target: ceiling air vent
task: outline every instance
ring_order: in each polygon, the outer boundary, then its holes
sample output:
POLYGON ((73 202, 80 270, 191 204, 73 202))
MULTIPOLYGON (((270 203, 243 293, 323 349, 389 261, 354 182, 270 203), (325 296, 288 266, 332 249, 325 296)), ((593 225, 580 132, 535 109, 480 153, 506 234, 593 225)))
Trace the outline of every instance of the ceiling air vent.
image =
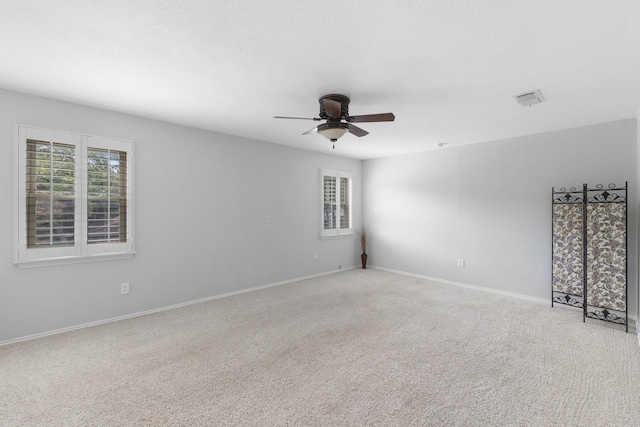
POLYGON ((525 93, 518 95, 513 96, 522 107, 527 107, 544 102, 545 100, 539 89, 534 91, 525 93))

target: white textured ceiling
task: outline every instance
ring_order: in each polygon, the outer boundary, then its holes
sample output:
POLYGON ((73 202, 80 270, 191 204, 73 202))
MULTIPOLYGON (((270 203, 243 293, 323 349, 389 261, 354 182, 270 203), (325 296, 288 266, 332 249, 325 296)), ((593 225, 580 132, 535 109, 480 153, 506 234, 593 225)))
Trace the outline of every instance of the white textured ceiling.
POLYGON ((466 144, 635 117, 640 100, 640 0, 327 0, 320 2, 293 0, 250 1, 158 0, 0 0, 0 87, 291 146, 363 159, 433 149, 437 143, 466 144), (300 135, 318 123, 309 121, 272 119, 274 115, 317 117, 319 96, 337 92, 351 97, 350 114, 395 113, 396 122, 358 124, 371 133, 361 139, 346 133, 331 150, 331 143, 319 135, 300 135), (519 107, 512 95, 540 88, 548 102, 528 108, 519 107))

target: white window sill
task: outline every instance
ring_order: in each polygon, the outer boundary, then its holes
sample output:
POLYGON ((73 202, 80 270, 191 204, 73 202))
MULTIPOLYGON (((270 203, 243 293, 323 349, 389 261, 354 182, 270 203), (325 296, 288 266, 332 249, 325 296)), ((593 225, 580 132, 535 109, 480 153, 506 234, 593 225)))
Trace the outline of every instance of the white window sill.
POLYGON ((19 261, 13 263, 20 268, 32 268, 52 266, 84 263, 117 260, 132 258, 135 252, 127 252, 123 253, 104 254, 88 256, 79 256, 65 257, 41 259, 24 261, 19 261))
POLYGON ((346 232, 346 231, 340 234, 326 235, 320 235, 320 239, 328 239, 345 238, 353 236, 356 233, 352 232, 346 232))

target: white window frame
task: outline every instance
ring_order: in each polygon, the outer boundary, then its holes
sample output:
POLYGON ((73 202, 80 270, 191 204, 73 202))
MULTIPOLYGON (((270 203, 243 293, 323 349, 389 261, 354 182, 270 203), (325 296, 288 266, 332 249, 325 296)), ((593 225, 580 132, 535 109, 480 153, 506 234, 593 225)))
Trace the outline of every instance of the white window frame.
POLYGON ((353 197, 353 174, 348 172, 341 171, 330 169, 320 169, 320 217, 319 221, 320 231, 320 238, 326 238, 344 236, 348 236, 353 234, 353 205, 352 201, 353 197), (349 228, 341 228, 340 213, 337 214, 336 228, 324 229, 324 200, 325 196, 324 191, 324 177, 336 177, 336 198, 338 211, 340 209, 341 191, 341 187, 340 182, 341 178, 345 178, 349 180, 349 192, 348 196, 349 214, 349 228))
POLYGON ((15 149, 14 160, 15 169, 14 202, 14 264, 21 268, 129 258, 134 254, 134 193, 133 189, 134 149, 133 141, 71 132, 16 124, 14 128, 15 149), (27 248, 27 140, 51 141, 75 146, 76 160, 75 165, 74 244, 70 246, 45 248, 27 248), (88 171, 87 162, 87 151, 89 147, 122 151, 127 152, 127 177, 126 242, 97 243, 87 244, 88 213, 87 203, 88 199, 87 188, 88 171))

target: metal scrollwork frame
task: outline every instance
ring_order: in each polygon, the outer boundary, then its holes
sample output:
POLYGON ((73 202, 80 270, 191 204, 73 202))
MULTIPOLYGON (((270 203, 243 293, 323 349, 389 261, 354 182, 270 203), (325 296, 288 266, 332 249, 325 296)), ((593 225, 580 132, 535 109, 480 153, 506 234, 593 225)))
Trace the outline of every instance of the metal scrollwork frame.
POLYGON ((624 186, 620 187, 614 184, 610 184, 606 187, 600 183, 593 188, 584 183, 582 190, 572 187, 568 189, 563 187, 558 190, 552 187, 552 242, 555 235, 566 230, 555 230, 555 211, 554 206, 560 204, 582 205, 582 276, 580 286, 582 295, 576 295, 569 293, 556 291, 554 287, 554 253, 555 245, 552 243, 552 276, 551 287, 552 297, 551 304, 557 303, 582 309, 584 322, 587 318, 599 320, 617 324, 624 325, 627 333, 629 328, 628 313, 628 255, 627 250, 628 244, 627 221, 627 182, 624 186), (625 240, 624 244, 625 264, 624 269, 625 281, 624 286, 625 310, 623 311, 607 307, 593 306, 588 304, 587 267, 588 231, 587 205, 594 203, 624 203, 625 220, 624 229, 625 240))
MULTIPOLYGON (((563 187, 558 190, 552 187, 552 242, 557 231, 555 227, 555 205, 584 205, 584 190, 573 187, 567 188, 563 187)), ((552 300, 552 306, 557 303, 581 309, 583 309, 584 292, 574 293, 568 293, 554 290, 554 272, 552 267, 552 278, 551 282, 552 300)), ((552 243, 552 266, 554 266, 555 253, 554 253, 555 245, 552 243)), ((580 282, 580 288, 584 289, 584 283, 580 282)))
POLYGON ((600 310, 593 308, 591 310, 587 309, 586 318, 596 319, 613 323, 621 324, 626 326, 626 330, 628 333, 628 325, 626 313, 614 310, 604 309, 600 310), (615 313, 624 314, 624 317, 620 316, 615 313))

